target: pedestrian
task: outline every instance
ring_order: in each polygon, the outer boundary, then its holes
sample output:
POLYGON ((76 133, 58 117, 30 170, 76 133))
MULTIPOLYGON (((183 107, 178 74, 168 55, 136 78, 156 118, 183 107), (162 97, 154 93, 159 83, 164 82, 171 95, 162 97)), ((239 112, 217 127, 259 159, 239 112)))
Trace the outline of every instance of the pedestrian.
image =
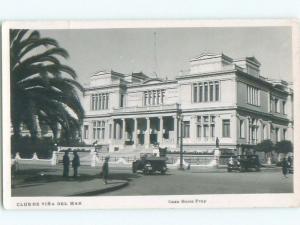
POLYGON ((288 162, 285 157, 284 157, 282 161, 282 172, 285 178, 287 178, 288 166, 288 162))
POLYGON ((72 166, 74 170, 74 175, 72 176, 77 177, 78 175, 78 168, 80 165, 80 159, 76 151, 74 151, 73 154, 74 156, 72 162, 72 166))
POLYGON ((69 175, 69 169, 70 161, 69 154, 69 150, 67 150, 64 155, 63 158, 63 177, 68 177, 69 175))
POLYGON ((107 183, 109 172, 109 165, 108 167, 109 156, 107 156, 106 155, 105 160, 102 167, 102 173, 104 184, 108 184, 107 183))

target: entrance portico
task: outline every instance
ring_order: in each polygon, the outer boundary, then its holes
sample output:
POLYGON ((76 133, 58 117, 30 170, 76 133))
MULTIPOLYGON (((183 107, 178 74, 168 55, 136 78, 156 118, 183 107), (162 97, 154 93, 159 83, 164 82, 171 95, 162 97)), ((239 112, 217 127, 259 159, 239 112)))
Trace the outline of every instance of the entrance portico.
POLYGON ((150 147, 154 144, 166 145, 170 147, 177 147, 177 133, 178 135, 177 126, 177 116, 161 116, 152 116, 133 118, 114 118, 112 121, 112 126, 113 128, 111 137, 112 137, 110 149, 120 149, 133 148, 131 149, 140 148, 144 148, 146 149, 150 147))

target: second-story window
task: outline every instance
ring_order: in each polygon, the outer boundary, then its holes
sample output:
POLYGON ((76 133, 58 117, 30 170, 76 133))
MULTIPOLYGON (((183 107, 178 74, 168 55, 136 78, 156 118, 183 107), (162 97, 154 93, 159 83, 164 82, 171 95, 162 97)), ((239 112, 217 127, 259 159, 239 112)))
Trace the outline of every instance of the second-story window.
POLYGON ((148 91, 144 91, 144 105, 156 105, 163 104, 164 102, 165 94, 165 90, 161 89, 162 90, 154 90, 148 91))
POLYGON ((122 94, 120 96, 120 107, 124 107, 125 105, 125 96, 126 95, 122 94))
POLYGON ((282 101, 282 110, 283 114, 286 114, 286 101, 282 101))
POLYGON ((275 106, 274 105, 275 109, 275 112, 278 113, 280 112, 279 101, 280 100, 276 98, 274 102, 275 106))
POLYGON ((247 86, 247 103, 252 105, 259 106, 260 106, 260 92, 258 88, 248 85, 247 86))
POLYGON ((98 93, 96 94, 92 94, 91 97, 91 110, 95 111, 96 110, 103 110, 108 109, 109 101, 109 94, 107 93, 98 93))
POLYGON ((215 81, 213 82, 207 82, 193 83, 192 94, 192 102, 196 103, 207 102, 219 101, 220 97, 220 88, 219 81, 215 81))

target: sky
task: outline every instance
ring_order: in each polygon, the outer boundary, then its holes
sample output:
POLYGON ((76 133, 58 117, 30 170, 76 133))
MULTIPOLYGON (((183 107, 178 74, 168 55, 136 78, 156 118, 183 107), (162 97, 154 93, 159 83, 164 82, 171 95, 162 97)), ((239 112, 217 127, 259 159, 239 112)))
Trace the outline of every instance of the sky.
POLYGON ((133 72, 143 72, 150 76, 158 75, 158 77, 172 79, 179 75, 180 71, 189 69, 189 60, 194 57, 204 52, 219 53, 223 53, 232 58, 240 58, 248 56, 255 56, 261 63, 261 75, 273 79, 284 79, 288 81, 292 81, 292 55, 291 30, 287 27, 262 27, 240 28, 236 27, 234 28, 174 28, 124 29, 67 30, 41 30, 41 36, 54 38, 59 42, 60 46, 64 48, 69 52, 70 56, 66 63, 74 68, 78 75, 78 80, 83 84, 88 83, 90 76, 94 73, 101 70, 113 70, 122 73, 129 74, 133 72))

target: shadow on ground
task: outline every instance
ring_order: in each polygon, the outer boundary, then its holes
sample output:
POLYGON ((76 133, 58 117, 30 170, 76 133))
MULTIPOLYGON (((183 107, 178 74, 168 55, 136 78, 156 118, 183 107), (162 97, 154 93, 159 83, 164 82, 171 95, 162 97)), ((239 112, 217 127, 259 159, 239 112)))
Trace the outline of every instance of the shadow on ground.
MULTIPOLYGON (((80 176, 76 177, 71 176, 67 177, 63 177, 62 175, 54 174, 50 174, 56 170, 47 169, 42 171, 40 170, 36 170, 32 169, 30 170, 22 171, 18 171, 14 176, 13 178, 14 182, 13 182, 15 186, 35 186, 40 185, 44 183, 57 182, 61 181, 68 182, 85 182, 90 181, 96 179, 102 179, 102 177, 99 173, 97 174, 89 175, 91 174, 81 174, 80 176)), ((128 173, 114 173, 116 172, 109 174, 109 180, 111 180, 110 183, 115 181, 112 180, 127 180, 128 182, 134 179, 138 178, 143 175, 138 174, 128 173)))

